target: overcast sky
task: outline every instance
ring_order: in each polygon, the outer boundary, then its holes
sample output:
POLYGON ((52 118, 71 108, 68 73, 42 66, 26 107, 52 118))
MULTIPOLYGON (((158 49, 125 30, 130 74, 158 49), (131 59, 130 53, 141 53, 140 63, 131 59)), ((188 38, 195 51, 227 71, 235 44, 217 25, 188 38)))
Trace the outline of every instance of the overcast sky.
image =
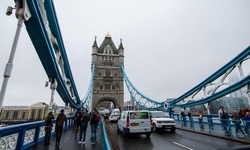
MULTIPOLYGON (((106 33, 110 33, 117 48, 122 37, 125 54, 125 69, 129 78, 139 91, 151 98, 158 101, 163 101, 167 98, 175 98, 180 96, 201 82, 228 62, 250 45, 250 0, 244 0, 159 0, 94 0, 90 1, 78 0, 54 0, 56 11, 67 54, 73 75, 80 97, 83 98, 87 90, 90 78, 91 52, 95 36, 97 36, 97 43, 99 47, 104 39, 106 33)), ((14 67, 8 85, 3 104, 3 106, 16 105, 29 105, 40 101, 49 103, 50 99, 50 88, 43 86, 48 79, 29 37, 24 25, 22 29, 14 61, 14 67)), ((2 87, 4 69, 9 57, 11 48, 16 30, 17 22, 15 15, 7 16, 5 14, 7 6, 14 6, 14 1, 1 0, 0 3, 0 38, 0 83, 2 87)), ((64 105, 58 94, 55 97, 55 102, 59 105, 64 105)), ((130 99, 126 87, 125 100, 130 99)))

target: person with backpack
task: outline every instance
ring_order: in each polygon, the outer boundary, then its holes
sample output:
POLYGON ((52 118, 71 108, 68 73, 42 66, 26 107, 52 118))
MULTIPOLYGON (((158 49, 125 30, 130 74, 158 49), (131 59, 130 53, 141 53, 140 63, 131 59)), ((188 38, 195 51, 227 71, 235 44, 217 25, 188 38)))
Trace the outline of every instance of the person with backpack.
POLYGON ((91 131, 91 139, 92 143, 90 144, 95 144, 96 142, 96 132, 100 117, 100 114, 99 116, 98 112, 96 108, 93 108, 90 119, 91 131))

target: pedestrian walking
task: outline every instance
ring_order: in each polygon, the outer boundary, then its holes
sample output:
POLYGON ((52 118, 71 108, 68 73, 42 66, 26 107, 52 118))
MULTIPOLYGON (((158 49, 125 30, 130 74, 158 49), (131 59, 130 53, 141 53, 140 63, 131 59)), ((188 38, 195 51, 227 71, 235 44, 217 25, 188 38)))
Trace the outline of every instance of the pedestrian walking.
POLYGON ((190 123, 190 128, 193 128, 193 118, 191 112, 188 112, 188 115, 190 123))
POLYGON ((50 139, 52 128, 53 124, 52 126, 52 119, 54 119, 54 117, 52 111, 51 111, 46 115, 45 120, 45 136, 44 145, 49 145, 50 143, 50 139))
POLYGON ((250 120, 250 112, 246 112, 245 119, 245 130, 247 136, 249 134, 250 120))
POLYGON ((99 121, 100 117, 96 108, 93 108, 90 119, 91 131, 91 137, 92 143, 90 144, 95 144, 96 142, 96 134, 97 128, 99 121))
POLYGON ((81 125, 81 121, 82 115, 81 113, 77 113, 76 123, 76 127, 75 138, 77 137, 78 129, 79 129, 81 125))
POLYGON ((224 109, 224 107, 220 106, 220 109, 218 111, 218 116, 220 120, 222 128, 225 132, 226 134, 227 132, 227 120, 228 122, 227 118, 228 118, 227 114, 224 109))
POLYGON ((222 127, 223 125, 223 130, 224 130, 226 135, 229 136, 230 136, 230 130, 228 130, 229 120, 228 114, 226 110, 223 109, 221 119, 222 127))
POLYGON ((80 131, 79 142, 77 143, 82 144, 80 143, 85 144, 86 142, 85 143, 86 136, 86 132, 88 125, 88 123, 90 119, 90 115, 88 114, 88 110, 86 109, 84 109, 81 120, 80 125, 81 123, 80 131))
POLYGON ((244 135, 244 133, 242 129, 241 128, 240 123, 241 125, 240 117, 239 113, 235 110, 233 110, 232 118, 232 122, 235 124, 235 128, 236 132, 235 134, 237 134, 239 130, 240 130, 243 135, 244 135))
POLYGON ((66 115, 64 113, 64 109, 61 109, 60 113, 59 114, 56 119, 56 145, 59 145, 60 143, 60 141, 62 133, 64 121, 66 121, 66 115))
POLYGON ((180 115, 181 115, 183 121, 183 125, 186 126, 186 116, 184 112, 185 111, 181 111, 180 115))
POLYGON ((203 118, 203 116, 201 111, 199 111, 197 115, 198 115, 199 124, 201 129, 204 129, 203 118))

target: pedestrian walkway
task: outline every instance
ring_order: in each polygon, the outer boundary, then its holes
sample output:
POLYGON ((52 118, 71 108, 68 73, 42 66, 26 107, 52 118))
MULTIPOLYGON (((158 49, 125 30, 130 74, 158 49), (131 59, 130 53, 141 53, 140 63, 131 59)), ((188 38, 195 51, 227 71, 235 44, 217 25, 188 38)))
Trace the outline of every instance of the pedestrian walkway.
POLYGON ((190 122, 186 122, 186 125, 184 125, 182 121, 177 121, 176 119, 176 127, 179 129, 194 132, 202 134, 206 134, 207 135, 212 136, 229 140, 232 140, 248 144, 250 144, 250 135, 244 135, 241 133, 240 132, 236 134, 235 129, 235 127, 233 126, 230 127, 231 133, 231 135, 229 135, 225 134, 225 132, 222 128, 222 126, 218 124, 214 124, 209 126, 209 124, 205 124, 202 126, 200 126, 198 122, 194 122, 193 124, 190 124, 190 122))
POLYGON ((91 128, 92 127, 88 126, 86 134, 86 139, 85 144, 78 144, 79 138, 79 130, 76 139, 75 136, 75 129, 74 127, 70 127, 70 129, 64 130, 62 134, 61 141, 59 146, 56 146, 56 140, 55 135, 51 137, 50 141, 50 145, 46 146, 44 146, 44 140, 41 141, 37 144, 28 148, 28 150, 67 150, 75 150, 79 149, 83 150, 86 149, 90 150, 92 149, 96 150, 100 150, 102 149, 101 130, 98 126, 97 133, 97 141, 95 144, 91 144, 91 128))

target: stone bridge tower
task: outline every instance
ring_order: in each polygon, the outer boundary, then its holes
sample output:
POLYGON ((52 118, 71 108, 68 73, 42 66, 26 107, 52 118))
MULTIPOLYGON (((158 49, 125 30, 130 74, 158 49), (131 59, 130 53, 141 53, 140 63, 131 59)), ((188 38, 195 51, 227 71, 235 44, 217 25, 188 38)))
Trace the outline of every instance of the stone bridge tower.
MULTIPOLYGON (((124 106, 124 82, 123 77, 120 66, 121 64, 124 65, 124 49, 121 40, 119 45, 118 49, 117 49, 112 40, 111 35, 107 34, 106 33, 105 38, 99 48, 97 45, 96 38, 92 47, 92 63, 95 63, 95 72, 93 81, 92 102, 92 108, 97 107, 99 107, 101 104, 107 106, 111 103, 113 103, 113 107, 116 108, 123 110, 124 106)), ((110 109, 110 105, 108 108, 110 109)))

